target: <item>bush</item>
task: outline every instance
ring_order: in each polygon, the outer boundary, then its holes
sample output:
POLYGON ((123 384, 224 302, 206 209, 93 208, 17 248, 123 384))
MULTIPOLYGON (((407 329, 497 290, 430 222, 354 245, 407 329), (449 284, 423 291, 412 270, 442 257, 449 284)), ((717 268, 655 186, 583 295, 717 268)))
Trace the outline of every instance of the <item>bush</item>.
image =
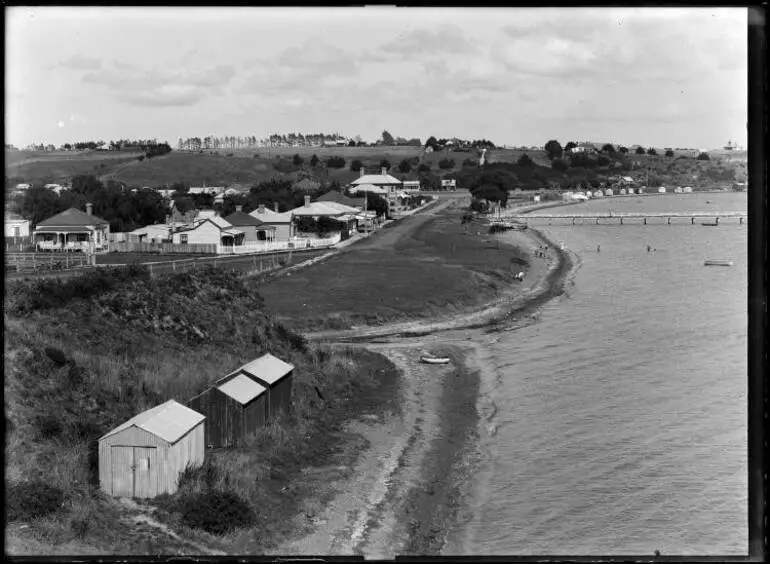
POLYGON ((286 159, 282 159, 278 158, 274 164, 273 162, 273 167, 277 172, 284 173, 289 173, 297 171, 300 168, 292 162, 286 159))
POLYGON ((708 154, 704 152, 698 155, 697 160, 706 161, 710 160, 710 158, 708 154))
POLYGON ((7 489, 6 503, 7 521, 28 521, 51 514, 60 509, 65 497, 63 491, 40 481, 29 481, 9 485, 7 489))
POLYGON ((340 169, 345 167, 345 158, 337 156, 333 156, 326 160, 326 167, 331 168, 340 169))
POLYGON ((200 529, 212 534, 221 535, 237 529, 251 526, 255 521, 254 513, 248 504, 234 493, 215 490, 210 490, 203 493, 188 495, 181 500, 179 506, 183 524, 194 529, 200 529))
POLYGON ((453 159, 445 158, 438 162, 439 168, 444 169, 449 169, 454 168, 455 164, 455 162, 453 159))
POLYGON ((464 167, 469 167, 476 166, 479 162, 475 160, 470 158, 466 158, 462 163, 463 168, 464 167))
POLYGON ((137 157, 136 160, 141 162, 142 161, 143 161, 145 157, 143 156, 145 155, 141 155, 137 157))
POLYGON ((597 160, 597 164, 601 167, 605 167, 611 164, 612 160, 608 157, 605 155, 599 155, 598 159, 597 160))
POLYGON ((382 159, 380 163, 380 168, 384 168, 388 170, 390 169, 392 165, 391 164, 387 159, 382 159))
POLYGON ((560 172, 564 172, 567 170, 568 166, 566 162, 562 159, 558 158, 554 158, 552 161, 552 168, 560 172))
POLYGON ((305 162, 299 154, 295 154, 292 160, 292 163, 296 166, 300 166, 305 162))
POLYGON ((423 173, 430 172, 431 168, 429 164, 424 163, 419 165, 417 170, 419 173, 423 173))
POLYGON ((532 166, 533 164, 533 160, 525 153, 521 155, 522 156, 518 159, 517 164, 520 166, 532 166))
POLYGON ((350 166, 350 170, 355 172, 359 172, 362 167, 363 169, 363 164, 360 160, 356 159, 352 161, 350 166))
POLYGON ((398 167, 399 172, 403 173, 407 173, 411 171, 412 166, 409 161, 408 162, 406 159, 402 160, 398 167))
POLYGON ((674 156, 674 151, 670 149, 665 151, 665 156, 669 158, 674 156))
POLYGON ((311 158, 310 160, 310 164, 312 167, 316 167, 320 161, 320 160, 317 155, 314 154, 311 158))

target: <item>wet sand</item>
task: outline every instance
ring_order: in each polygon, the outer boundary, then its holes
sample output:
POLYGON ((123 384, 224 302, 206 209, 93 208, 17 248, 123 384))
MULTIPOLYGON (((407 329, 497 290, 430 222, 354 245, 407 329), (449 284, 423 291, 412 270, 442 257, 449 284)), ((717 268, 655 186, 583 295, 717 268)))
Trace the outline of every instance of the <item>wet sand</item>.
POLYGON ((313 533, 275 547, 271 554, 318 555, 363 555, 367 558, 389 559, 401 554, 442 554, 449 532, 462 518, 462 485, 471 475, 474 462, 474 444, 480 432, 494 433, 495 429, 486 422, 494 413, 494 404, 478 403, 479 381, 492 370, 484 344, 495 330, 514 330, 537 320, 537 306, 561 293, 575 259, 560 251, 533 228, 523 232, 505 232, 501 236, 506 241, 534 251, 544 244, 549 246, 548 258, 532 257, 524 282, 515 284, 498 299, 484 307, 436 320, 424 320, 356 330, 326 331, 306 335, 314 340, 366 347, 388 356, 403 372, 401 395, 403 416, 390 416, 386 421, 353 423, 350 429, 363 435, 371 446, 361 455, 350 477, 334 484, 337 494, 314 525, 313 533), (455 362, 441 366, 421 364, 418 357, 426 352, 450 354, 455 362))

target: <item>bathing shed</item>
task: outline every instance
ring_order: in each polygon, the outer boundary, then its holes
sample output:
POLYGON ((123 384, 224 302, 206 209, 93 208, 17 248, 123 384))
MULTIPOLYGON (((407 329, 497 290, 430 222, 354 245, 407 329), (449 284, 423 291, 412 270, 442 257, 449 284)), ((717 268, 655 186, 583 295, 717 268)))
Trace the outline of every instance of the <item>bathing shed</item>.
POLYGON ((99 439, 99 477, 102 490, 110 495, 121 497, 151 498, 163 493, 173 493, 177 488, 179 475, 187 465, 199 465, 204 462, 205 454, 204 431, 204 416, 173 400, 169 401, 139 414, 114 429, 99 439))
POLYGON ((292 377, 294 366, 279 359, 268 353, 244 365, 219 381, 215 385, 219 384, 229 378, 241 374, 247 376, 267 389, 266 404, 267 420, 273 418, 282 410, 288 412, 291 404, 292 377))
POLYGON ((205 391, 186 403, 189 407, 205 415, 205 444, 210 448, 223 448, 239 446, 244 437, 262 427, 265 423, 267 416, 268 388, 258 382, 251 376, 242 372, 236 372, 221 379, 205 391))

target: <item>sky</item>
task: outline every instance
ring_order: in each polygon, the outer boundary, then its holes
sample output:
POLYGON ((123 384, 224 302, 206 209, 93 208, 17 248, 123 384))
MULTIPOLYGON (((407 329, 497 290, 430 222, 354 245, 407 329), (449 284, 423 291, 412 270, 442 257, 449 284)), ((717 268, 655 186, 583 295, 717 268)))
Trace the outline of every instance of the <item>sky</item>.
POLYGON ((543 145, 547 140, 608 142, 662 147, 717 148, 731 140, 745 146, 747 139, 747 8, 401 8, 389 7, 329 8, 12 7, 6 9, 6 143, 17 145, 131 138, 156 138, 176 145, 178 138, 277 133, 338 133, 372 142, 385 130, 403 138, 453 137, 490 140, 499 145, 543 145))

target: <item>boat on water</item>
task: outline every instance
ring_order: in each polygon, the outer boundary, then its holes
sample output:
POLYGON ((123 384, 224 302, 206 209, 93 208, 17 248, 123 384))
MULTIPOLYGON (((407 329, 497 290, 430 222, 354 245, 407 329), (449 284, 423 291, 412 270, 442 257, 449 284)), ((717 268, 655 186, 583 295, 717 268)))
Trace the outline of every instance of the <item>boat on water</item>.
POLYGON ((420 357, 420 362, 428 364, 447 364, 452 360, 448 357, 437 357, 430 355, 424 355, 420 357))
POLYGON ((704 226, 718 226, 718 223, 714 222, 702 222, 701 225, 704 226))
POLYGON ((704 263, 705 266, 733 266, 733 261, 726 259, 707 259, 704 263))

